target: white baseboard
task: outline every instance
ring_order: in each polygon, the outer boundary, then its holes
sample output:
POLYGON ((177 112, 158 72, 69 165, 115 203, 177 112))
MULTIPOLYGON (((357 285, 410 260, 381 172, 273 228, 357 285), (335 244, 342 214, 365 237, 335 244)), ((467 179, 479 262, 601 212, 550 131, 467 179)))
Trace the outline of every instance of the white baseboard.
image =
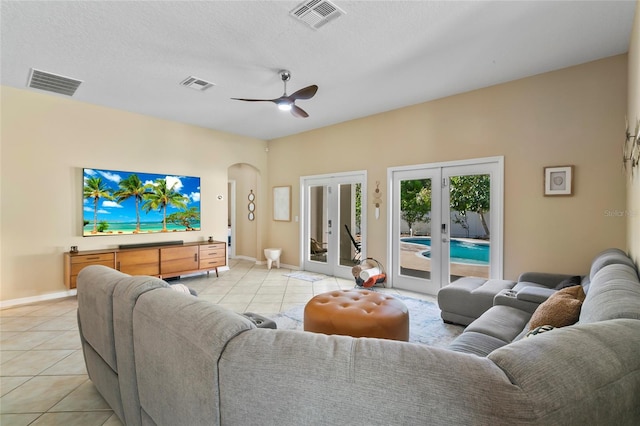
POLYGON ((0 301, 0 309, 26 304, 44 301, 61 298, 72 296, 76 296, 77 292, 74 288, 73 290, 63 291, 65 292, 50 293, 43 295, 36 296, 23 298, 0 301))
MULTIPOLYGON (((264 260, 258 260, 255 258, 247 256, 245 256, 239 255, 232 258, 233 259, 240 259, 255 262, 256 265, 266 265, 268 261, 264 260)), ((299 266, 285 264, 281 263, 280 266, 282 268, 294 270, 300 270, 299 266)), ((273 269, 276 267, 274 266, 271 268, 273 269)))
MULTIPOLYGON (((300 270, 300 267, 298 266, 290 265, 281 263, 280 266, 281 269, 300 270)), ((268 263, 265 261, 257 261, 256 264, 259 265, 265 265, 268 263)), ((275 264, 272 264, 272 269, 279 269, 277 268, 276 268, 275 264)))
POLYGON ((242 255, 237 255, 231 259, 239 259, 243 260, 252 261, 256 262, 256 264, 259 264, 256 258, 242 255))

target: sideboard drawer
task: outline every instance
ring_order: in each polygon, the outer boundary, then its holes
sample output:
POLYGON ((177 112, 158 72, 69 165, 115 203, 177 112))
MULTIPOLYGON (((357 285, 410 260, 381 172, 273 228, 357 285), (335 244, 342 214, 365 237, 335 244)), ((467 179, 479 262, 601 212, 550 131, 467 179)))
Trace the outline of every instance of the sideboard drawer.
POLYGON ((220 258, 201 259, 200 264, 200 268, 198 269, 204 269, 215 268, 225 266, 225 258, 223 257, 221 258, 220 258))
POLYGON ((218 268, 226 265, 226 243, 222 242, 215 243, 212 243, 200 246, 200 258, 199 269, 204 270, 218 268))
POLYGON ((77 264, 92 263, 92 264, 96 263, 101 264, 104 262, 109 262, 109 261, 113 262, 114 258, 114 253, 113 252, 109 253, 102 253, 85 255, 81 255, 71 256, 70 259, 72 265, 77 264))
POLYGON ((115 252, 108 252, 106 253, 96 253, 81 255, 74 255, 66 254, 64 267, 65 271, 65 285, 70 289, 76 288, 77 275, 84 268, 91 265, 101 265, 112 268, 115 268, 115 252))

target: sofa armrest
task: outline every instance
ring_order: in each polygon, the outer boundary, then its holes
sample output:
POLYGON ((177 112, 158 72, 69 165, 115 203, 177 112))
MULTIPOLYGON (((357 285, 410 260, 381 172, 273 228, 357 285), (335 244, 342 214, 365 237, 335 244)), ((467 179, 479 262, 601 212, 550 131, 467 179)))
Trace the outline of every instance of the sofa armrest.
POLYGON ((551 288, 531 287, 525 287, 519 291, 516 296, 517 299, 520 300, 537 303, 539 304, 547 300, 550 296, 557 291, 551 288))

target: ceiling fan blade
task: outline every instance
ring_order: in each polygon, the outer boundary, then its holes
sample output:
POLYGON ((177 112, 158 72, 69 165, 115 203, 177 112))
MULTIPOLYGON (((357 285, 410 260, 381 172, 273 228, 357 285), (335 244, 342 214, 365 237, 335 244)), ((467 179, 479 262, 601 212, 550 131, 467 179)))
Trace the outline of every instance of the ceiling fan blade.
POLYGON ((316 93, 318 89, 318 85, 311 85, 297 91, 288 96, 290 100, 294 101, 298 99, 309 99, 313 97, 316 93))
POLYGON ((306 118, 309 116, 308 113, 299 107, 297 105, 293 104, 291 110, 292 115, 293 115, 296 117, 302 118, 306 118))
POLYGON ((281 98, 275 99, 255 99, 237 98, 231 98, 232 100, 236 100, 254 102, 276 102, 281 98))

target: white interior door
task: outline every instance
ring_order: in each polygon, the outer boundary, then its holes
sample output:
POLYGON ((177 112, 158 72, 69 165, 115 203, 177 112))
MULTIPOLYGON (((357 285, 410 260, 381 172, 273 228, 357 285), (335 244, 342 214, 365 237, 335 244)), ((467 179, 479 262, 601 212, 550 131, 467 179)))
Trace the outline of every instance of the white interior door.
POLYGON ((435 295, 440 288, 464 276, 474 276, 486 278, 502 278, 502 210, 503 166, 502 157, 451 163, 444 163, 389 169, 390 195, 390 227, 389 237, 391 241, 389 258, 392 286, 400 288, 435 295))
POLYGON ((347 278, 352 277, 351 269, 361 258, 365 246, 366 234, 365 211, 366 207, 365 172, 327 176, 305 177, 301 179, 302 201, 302 246, 303 270, 347 278))

